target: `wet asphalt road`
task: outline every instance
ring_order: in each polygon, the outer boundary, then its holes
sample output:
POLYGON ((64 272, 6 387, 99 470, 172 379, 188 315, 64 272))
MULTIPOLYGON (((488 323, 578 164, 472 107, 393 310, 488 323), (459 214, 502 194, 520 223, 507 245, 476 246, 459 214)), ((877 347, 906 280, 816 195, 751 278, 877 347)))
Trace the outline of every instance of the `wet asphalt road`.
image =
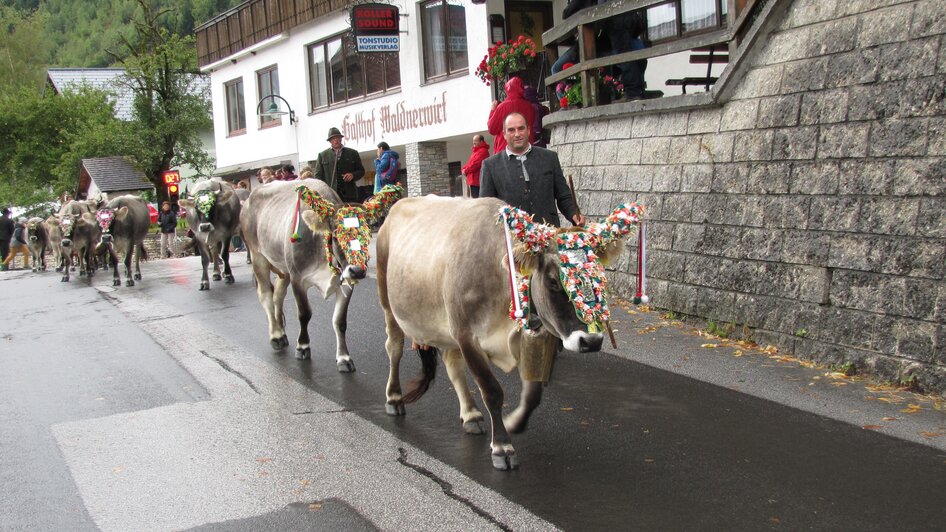
MULTIPOLYGON (((264 317, 241 255, 236 255, 236 285, 213 283, 211 292, 198 292, 199 274, 194 269, 195 259, 165 261, 145 271, 146 280, 130 290, 122 287, 110 297, 120 298, 125 290, 172 308, 287 376, 543 518, 566 530, 694 529, 711 530, 805 529, 836 530, 936 530, 946 524, 946 453, 605 353, 591 355, 561 354, 541 405, 524 434, 513 436, 522 468, 513 472, 496 472, 490 465, 487 436, 467 436, 459 426, 456 399, 441 367, 433 388, 400 419, 384 415, 384 387, 387 375, 383 322, 373 278, 358 285, 350 310, 348 340, 358 372, 344 376, 334 369, 334 339, 329 322, 331 305, 310 292, 315 315, 309 329, 313 339, 311 362, 294 359, 295 312, 291 294, 287 298, 287 323, 292 346, 278 353, 269 348, 264 317)), ((12 528, 28 523, 39 529, 93 529, 95 525, 68 480, 69 470, 44 428, 54 423, 206 399, 208 393, 169 358, 158 356, 159 349, 145 333, 128 326, 117 308, 93 288, 75 282, 65 287, 49 281, 50 296, 33 322, 26 316, 12 322, 31 330, 27 336, 4 330, 1 422, 14 429, 3 436, 3 510, 15 513, 19 504, 37 509, 28 521, 3 521, 12 528), (70 330, 100 328, 111 322, 127 325, 102 336, 98 357, 68 358, 70 330), (55 324, 49 321, 63 304, 85 306, 84 319, 55 324), (60 505, 45 518, 37 498, 60 505), (10 491, 19 477, 30 479, 26 490, 10 491), (50 359, 42 365, 23 357, 39 354, 50 359)), ((212 529, 301 528, 306 513, 290 507, 270 519, 232 521, 212 529)), ((339 508, 339 520, 321 522, 365 525, 345 505, 326 502, 326 509, 339 508)), ((518 380, 505 375, 508 405, 518 401, 518 380)), ((401 376, 405 379, 420 370, 415 356, 406 355, 401 376)))

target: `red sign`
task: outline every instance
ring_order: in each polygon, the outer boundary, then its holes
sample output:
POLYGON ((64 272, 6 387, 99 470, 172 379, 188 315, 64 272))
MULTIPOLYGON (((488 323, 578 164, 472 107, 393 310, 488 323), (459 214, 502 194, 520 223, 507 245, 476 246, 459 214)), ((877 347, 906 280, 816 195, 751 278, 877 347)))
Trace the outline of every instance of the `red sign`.
POLYGON ((180 175, 178 171, 171 170, 173 171, 166 171, 162 173, 163 179, 164 184, 176 184, 180 182, 180 175))
POLYGON ((352 7, 352 26, 356 35, 390 35, 397 36, 399 29, 399 11, 397 7, 387 4, 363 4, 352 7))

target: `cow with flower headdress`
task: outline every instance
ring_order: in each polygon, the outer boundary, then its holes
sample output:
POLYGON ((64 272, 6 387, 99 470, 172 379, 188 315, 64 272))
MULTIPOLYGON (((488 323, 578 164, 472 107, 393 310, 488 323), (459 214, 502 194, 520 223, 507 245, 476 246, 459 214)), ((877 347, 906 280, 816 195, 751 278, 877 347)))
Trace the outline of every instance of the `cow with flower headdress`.
POLYGON ((388 415, 405 415, 404 404, 415 401, 427 390, 435 374, 438 349, 442 354, 446 370, 459 399, 462 427, 469 433, 483 433, 483 415, 475 405, 466 383, 464 367, 469 368, 480 390, 490 418, 492 431, 491 452, 494 467, 504 470, 517 468, 519 461, 508 432, 521 432, 541 398, 542 382, 549 380, 554 354, 561 345, 570 351, 599 352, 610 314, 605 295, 606 280, 603 265, 619 256, 624 240, 638 221, 643 209, 635 204, 619 206, 603 221, 565 230, 535 222, 529 214, 493 198, 470 200, 429 196, 402 200, 391 211, 377 238, 378 296, 385 315, 387 334, 386 348, 390 361, 386 408, 388 415), (490 362, 507 373, 518 367, 523 386, 520 405, 503 420, 501 411, 504 400, 503 390, 489 367, 490 362), (398 374, 405 336, 421 345, 422 374, 403 394, 398 374))
POLYGON ((143 243, 150 225, 150 215, 147 202, 136 195, 124 195, 112 199, 96 211, 95 218, 100 230, 101 238, 96 250, 96 255, 105 254, 113 269, 113 286, 121 286, 121 277, 118 265, 118 256, 122 253, 126 279, 126 286, 135 286, 135 280, 141 280, 140 262, 142 258, 148 259, 143 243), (134 275, 131 266, 133 256, 135 264, 134 275))
POLYGON ((268 318, 270 343, 273 349, 281 349, 289 345, 285 329, 284 301, 287 291, 291 288, 296 302, 300 327, 296 348, 296 358, 307 359, 311 356, 310 340, 307 328, 312 315, 307 294, 309 288, 316 287, 325 299, 336 295, 333 322, 336 339, 336 365, 339 372, 353 372, 354 368, 346 343, 347 311, 354 285, 366 276, 372 224, 378 223, 402 193, 399 187, 389 185, 361 204, 344 204, 334 190, 321 180, 307 179, 301 181, 283 182, 275 181, 253 190, 244 205, 241 227, 244 240, 253 258, 252 264, 257 283, 258 298, 268 318), (275 275, 275 285, 271 280, 271 274, 275 275))
POLYGON ((52 225, 56 227, 56 231, 61 234, 62 257, 63 271, 62 282, 69 282, 71 266, 74 258, 78 264, 80 276, 94 276, 95 266, 94 249, 99 242, 101 231, 95 217, 95 201, 73 201, 66 203, 55 217, 47 220, 52 225))
POLYGON ((232 236, 238 234, 241 214, 241 203, 231 184, 218 179, 210 179, 199 183, 194 187, 190 199, 180 200, 179 205, 185 209, 188 226, 195 235, 194 240, 201 255, 202 275, 199 291, 210 290, 210 282, 208 274, 208 264, 213 261, 213 281, 225 280, 225 284, 233 284, 235 280, 229 262, 230 243, 232 236), (222 276, 220 270, 221 262, 224 268, 222 276))

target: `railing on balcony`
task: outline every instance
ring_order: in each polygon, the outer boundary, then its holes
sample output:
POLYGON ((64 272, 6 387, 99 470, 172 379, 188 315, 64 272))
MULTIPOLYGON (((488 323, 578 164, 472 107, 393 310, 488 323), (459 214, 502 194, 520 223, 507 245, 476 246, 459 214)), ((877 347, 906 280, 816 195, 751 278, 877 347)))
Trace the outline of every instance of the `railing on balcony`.
POLYGON ((284 32, 294 27, 340 9, 348 7, 349 3, 343 0, 249 0, 202 24, 195 29, 199 66, 203 67, 284 32))
MULTIPOLYGON (((701 20, 685 20, 682 11, 701 0, 612 0, 580 10, 542 35, 549 64, 554 63, 559 54, 559 47, 574 39, 578 46, 578 60, 572 67, 557 73, 549 73, 544 80, 552 110, 558 110, 560 106, 555 94, 556 85, 560 82, 577 78, 581 84, 582 106, 587 107, 611 103, 602 93, 601 72, 623 63, 691 51, 691 63, 709 64, 706 77, 668 80, 669 85, 682 85, 685 93, 686 86, 704 85, 708 90, 717 79, 709 75, 712 64, 724 62, 736 53, 748 27, 769 0, 716 0, 716 18, 708 23, 701 20), (647 12, 666 9, 674 19, 666 24, 657 24, 654 20, 647 25, 653 45, 644 49, 600 56, 595 51, 595 34, 608 24, 611 19, 639 11, 643 19, 647 21, 647 12)), ((715 0, 703 0, 704 4, 715 0)))

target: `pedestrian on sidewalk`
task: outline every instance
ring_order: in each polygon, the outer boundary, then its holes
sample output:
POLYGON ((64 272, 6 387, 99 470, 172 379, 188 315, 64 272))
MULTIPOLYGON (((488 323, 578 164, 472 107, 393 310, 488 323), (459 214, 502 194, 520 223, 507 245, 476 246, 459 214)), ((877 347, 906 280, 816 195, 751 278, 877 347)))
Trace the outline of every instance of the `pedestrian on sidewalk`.
POLYGON ((483 135, 478 134, 473 136, 473 142, 471 155, 466 165, 462 168, 462 172, 466 177, 470 198, 479 198, 481 168, 483 161, 490 156, 490 148, 483 135))
MULTIPOLYGON (((11 217, 11 208, 5 207, 2 212, 2 216, 0 216, 0 259, 6 258, 10 250, 10 241, 15 230, 14 223, 11 217)), ((7 268, 3 267, 1 268, 4 270, 7 268)))
POLYGON ((177 216, 171 209, 170 202, 164 201, 162 204, 162 209, 158 216, 158 220, 160 236, 160 255, 165 258, 171 258, 173 255, 173 245, 176 234, 177 216))

